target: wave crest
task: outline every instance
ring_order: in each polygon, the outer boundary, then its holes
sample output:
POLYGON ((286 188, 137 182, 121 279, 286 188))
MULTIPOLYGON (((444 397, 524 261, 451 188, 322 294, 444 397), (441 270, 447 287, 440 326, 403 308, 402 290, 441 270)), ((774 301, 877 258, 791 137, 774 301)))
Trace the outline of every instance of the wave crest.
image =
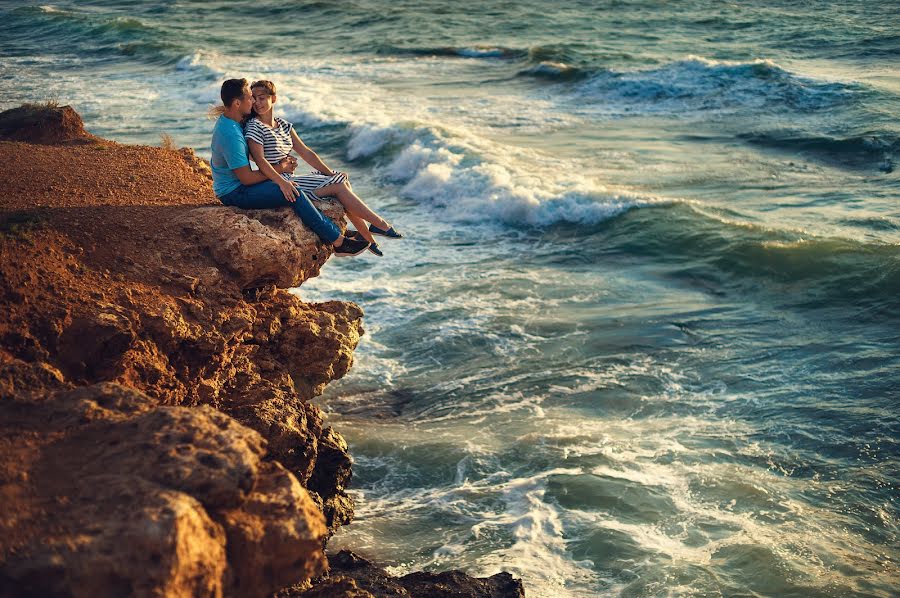
POLYGON ((615 216, 631 208, 654 204, 660 200, 614 192, 579 177, 552 178, 545 172, 532 172, 524 169, 519 162, 482 142, 462 139, 434 128, 370 127, 355 128, 348 143, 348 157, 353 160, 380 156, 383 163, 380 173, 385 181, 400 186, 402 196, 441 209, 447 217, 458 221, 476 222, 491 219, 514 225, 546 226, 561 222, 595 224, 615 216))
POLYGON ((815 236, 799 231, 775 229, 733 220, 696 205, 682 202, 647 210, 634 211, 613 222, 602 238, 604 253, 612 250, 657 261, 683 265, 678 275, 692 281, 705 281, 706 286, 714 288, 727 280, 741 292, 768 290, 784 301, 812 307, 847 305, 872 309, 872 313, 889 313, 896 317, 900 292, 900 245, 858 241, 844 238, 815 236))
POLYGON ((408 55, 428 57, 449 57, 491 59, 511 59, 527 57, 527 51, 506 47, 481 44, 470 46, 409 47, 401 47, 389 45, 383 45, 376 50, 378 54, 393 55, 408 55))
POLYGON ((741 63, 719 62, 692 57, 649 70, 621 73, 610 72, 599 74, 585 84, 580 95, 591 99, 635 102, 639 104, 655 104, 665 109, 673 104, 680 108, 694 110, 741 108, 763 108, 771 104, 785 105, 804 111, 821 109, 843 101, 851 90, 849 86, 839 83, 819 81, 795 75, 768 60, 741 63))
POLYGON ((751 144, 773 149, 806 155, 819 160, 844 167, 859 168, 870 168, 874 166, 886 173, 893 172, 895 156, 900 153, 900 137, 890 133, 882 132, 845 137, 836 137, 813 134, 795 130, 777 130, 773 131, 743 134, 738 137, 751 144))

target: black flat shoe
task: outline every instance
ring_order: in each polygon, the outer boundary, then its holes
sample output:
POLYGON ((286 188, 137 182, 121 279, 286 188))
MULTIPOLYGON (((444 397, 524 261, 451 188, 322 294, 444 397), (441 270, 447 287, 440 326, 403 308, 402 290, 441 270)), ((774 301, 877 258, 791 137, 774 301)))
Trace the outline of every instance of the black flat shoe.
POLYGON ((382 236, 393 239, 400 239, 404 236, 395 230, 393 226, 385 230, 379 228, 374 225, 370 224, 368 229, 373 235, 377 235, 382 236))
MULTIPOLYGON (((345 238, 366 241, 359 231, 353 230, 345 233, 345 238)), ((372 253, 379 257, 384 257, 382 252, 376 243, 370 243, 368 249, 372 253)))
POLYGON ((350 238, 345 238, 341 246, 334 248, 334 255, 337 257, 349 257, 358 255, 367 249, 370 245, 368 241, 350 238))

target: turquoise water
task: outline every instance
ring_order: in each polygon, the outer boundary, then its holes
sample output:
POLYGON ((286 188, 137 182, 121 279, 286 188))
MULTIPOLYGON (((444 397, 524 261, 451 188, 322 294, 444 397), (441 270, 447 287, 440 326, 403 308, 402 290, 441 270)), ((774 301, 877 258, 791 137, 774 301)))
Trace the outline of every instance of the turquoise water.
POLYGON ((352 446, 357 519, 332 540, 388 564, 393 571, 460 568, 482 576, 506 569, 523 578, 531 596, 893 596, 898 586, 898 530, 900 359, 900 5, 857 2, 565 2, 499 2, 481 6, 360 0, 343 3, 92 2, 2 5, 0 32, 1 108, 48 98, 74 105, 92 132, 120 141, 158 144, 162 132, 206 155, 212 123, 203 116, 224 77, 270 78, 280 87, 277 108, 331 166, 349 171, 358 192, 409 236, 383 245, 386 257, 334 261, 297 292, 305 299, 349 299, 365 307, 367 333, 350 376, 330 386, 320 403, 352 446))

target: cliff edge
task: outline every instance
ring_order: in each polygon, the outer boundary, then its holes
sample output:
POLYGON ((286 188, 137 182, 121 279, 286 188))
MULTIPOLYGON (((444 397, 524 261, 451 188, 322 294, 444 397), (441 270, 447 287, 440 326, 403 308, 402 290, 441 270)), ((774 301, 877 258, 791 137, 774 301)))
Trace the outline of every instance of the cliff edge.
MULTIPOLYGON (((342 591, 338 579, 325 577, 311 590, 308 583, 328 570, 323 545, 334 529, 351 521, 353 504, 346 492, 352 463, 342 436, 324 424, 321 410, 308 402, 331 381, 347 374, 362 332, 362 309, 348 302, 305 303, 286 290, 316 276, 332 252, 289 210, 246 211, 221 206, 212 194, 208 165, 190 151, 117 144, 90 136, 71 107, 27 106, 0 114, 0 456, 0 595, 143 596, 265 596, 285 588, 359 596, 359 588, 342 591)), ((336 202, 322 201, 319 208, 343 228, 343 210, 336 202)), ((515 594, 497 593, 488 585, 474 593, 416 595, 521 595, 521 584, 515 594)))

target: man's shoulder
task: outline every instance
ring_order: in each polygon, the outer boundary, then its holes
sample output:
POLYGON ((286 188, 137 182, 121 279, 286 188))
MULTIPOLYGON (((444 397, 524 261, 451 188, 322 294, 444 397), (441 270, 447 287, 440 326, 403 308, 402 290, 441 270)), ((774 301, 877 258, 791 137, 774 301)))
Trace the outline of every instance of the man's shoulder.
POLYGON ((216 122, 213 129, 232 130, 236 129, 239 130, 241 129, 241 124, 234 120, 225 116, 219 116, 216 122))
POLYGON ((224 136, 228 137, 235 136, 242 137, 242 132, 241 125, 235 121, 224 116, 220 116, 214 125, 213 136, 224 136))

